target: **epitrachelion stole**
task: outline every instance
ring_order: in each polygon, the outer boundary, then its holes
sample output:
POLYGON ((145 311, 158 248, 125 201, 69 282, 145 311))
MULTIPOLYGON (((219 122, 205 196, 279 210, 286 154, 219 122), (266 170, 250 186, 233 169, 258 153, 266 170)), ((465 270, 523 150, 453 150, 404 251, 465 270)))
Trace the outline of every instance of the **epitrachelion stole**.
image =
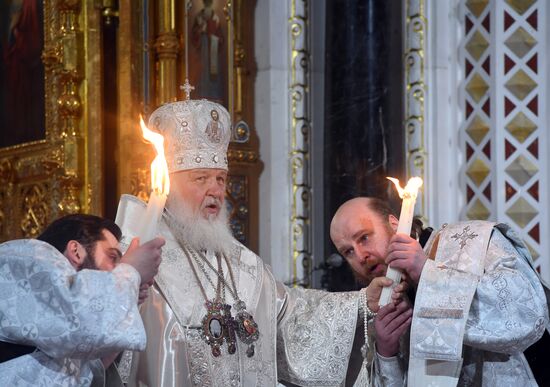
MULTIPOLYGON (((411 332, 409 370, 408 376, 409 386, 415 387, 436 386, 456 386, 459 378, 462 364, 462 346, 466 323, 471 303, 479 281, 483 274, 485 257, 494 223, 474 221, 447 226, 440 232, 435 261, 428 260, 423 270, 416 296, 411 332)), ((433 235, 425 251, 430 251, 437 236, 433 235)))

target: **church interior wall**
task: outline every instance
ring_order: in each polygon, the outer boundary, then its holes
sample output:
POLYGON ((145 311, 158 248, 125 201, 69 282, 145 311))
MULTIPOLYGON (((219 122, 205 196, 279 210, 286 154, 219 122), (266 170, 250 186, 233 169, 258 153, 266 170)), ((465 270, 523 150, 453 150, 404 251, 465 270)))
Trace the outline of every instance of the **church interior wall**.
POLYGON ((289 80, 289 55, 290 49, 288 35, 289 2, 273 1, 258 1, 255 12, 255 48, 257 68, 257 75, 255 85, 255 125, 260 141, 260 156, 264 164, 264 169, 260 177, 260 208, 259 217, 260 255, 266 263, 271 265, 276 278, 288 282, 291 277, 290 230, 289 222, 290 212, 289 137, 290 137, 289 122, 288 88, 289 80))
MULTIPOLYGON (((403 40, 410 39, 403 49, 403 58, 412 53, 406 50, 413 46, 421 67, 412 69, 421 83, 403 84, 404 111, 410 108, 409 101, 417 103, 420 130, 412 142, 406 118, 401 129, 410 144, 420 140, 422 150, 407 148, 401 157, 407 161, 402 174, 424 173, 423 204, 416 209, 433 227, 468 218, 510 222, 528 244, 537 267, 546 279, 550 279, 549 241, 550 213, 547 203, 550 181, 548 127, 549 87, 547 63, 550 46, 547 24, 550 8, 545 0, 448 0, 408 0, 403 2, 403 40), (410 90, 420 92, 409 99, 410 90), (406 24, 415 19, 419 24, 406 24)), ((325 80, 326 0, 258 0, 246 4, 253 13, 254 48, 253 125, 259 139, 259 156, 264 167, 259 179, 259 255, 271 266, 277 278, 291 284, 299 282, 313 268, 323 263, 329 253, 322 217, 326 207, 326 181, 324 159, 328 144, 324 143, 325 123, 325 80), (305 94, 297 112, 304 113, 305 130, 303 138, 295 140, 297 124, 294 94, 297 82, 305 94), (297 176, 292 152, 304 145, 304 166, 297 176), (301 201, 296 201, 298 182, 305 186, 301 201), (297 70, 295 61, 301 54, 306 65, 297 70), (296 5, 303 14, 296 15, 296 5), (301 259, 308 265, 304 270, 301 259)), ((100 11, 95 8, 60 10, 47 3, 46 10, 55 17, 48 18, 43 59, 50 74, 46 88, 47 126, 46 141, 3 150, 1 168, 4 187, 0 192, 3 219, 15 219, 44 206, 44 197, 55 188, 51 201, 55 212, 42 211, 52 216, 63 209, 101 213, 104 209, 100 150, 101 136, 106 129, 101 126, 100 90, 88 86, 101 83, 100 54, 83 66, 89 48, 99 46, 100 11), (27 171, 29 192, 37 192, 35 201, 23 200, 27 191, 14 192, 20 200, 12 203, 8 196, 21 180, 20 171, 27 171), (57 99, 69 100, 69 94, 53 95, 61 85, 80 101, 77 109, 60 108, 57 99), (51 185, 40 183, 39 178, 51 177, 58 166, 65 168, 70 178, 51 185), (63 59, 52 45, 62 34, 69 48, 74 42, 75 52, 63 59), (74 15, 75 32, 65 36, 59 22, 62 12, 74 15), (53 145, 80 155, 66 158, 53 145), (81 33, 95 45, 80 46, 81 33), (27 201, 36 207, 20 207, 27 201), (28 172, 37 170, 39 179, 28 172), (85 143, 91 153, 84 155, 85 143)), ((45 214, 27 230, 15 224, 0 224, 1 237, 34 235, 48 218, 45 214)), ((132 121, 139 104, 133 104, 134 92, 128 88, 124 106, 132 106, 132 121)), ((145 171, 132 185, 146 187, 145 171)), ((123 27, 131 15, 122 11, 119 21, 123 27)), ((132 3, 120 2, 120 10, 127 10, 132 3)), ((181 57, 176 43, 171 49, 181 57)), ((177 43, 176 30, 169 37, 177 43)), ((131 186, 128 173, 123 182, 131 186)), ((121 127, 130 127, 121 119, 121 127)), ((318 275, 313 283, 319 285, 318 275)))
POLYGON ((508 223, 519 233, 533 256, 535 267, 547 281, 550 277, 547 241, 549 218, 547 199, 549 185, 547 128, 548 94, 549 85, 546 64, 548 49, 547 27, 548 7, 545 1, 453 1, 445 2, 426 0, 424 9, 427 22, 426 56, 426 121, 428 173, 428 206, 427 216, 432 224, 438 225, 455 220, 480 219, 508 223))
MULTIPOLYGON (((471 183, 471 160, 467 159, 466 143, 472 144, 466 129, 471 122, 465 119, 465 101, 470 98, 466 86, 472 75, 466 73, 464 61, 466 46, 471 35, 465 33, 465 15, 470 15, 469 3, 463 0, 448 1, 413 0, 406 2, 408 7, 418 6, 426 23, 424 34, 424 80, 425 84, 424 127, 426 184, 424 194, 426 198, 425 212, 418 211, 432 226, 439 227, 445 223, 477 218, 471 211, 472 201, 467 188, 471 183)), ((527 224, 525 231, 509 216, 511 203, 506 203, 503 187, 509 178, 504 170, 512 163, 504 158, 504 141, 507 134, 505 127, 508 122, 496 117, 501 108, 501 98, 510 93, 503 84, 512 76, 498 76, 498 66, 502 66, 500 55, 509 51, 503 42, 496 44, 502 23, 495 14, 504 10, 514 16, 523 27, 526 19, 536 8, 539 20, 536 34, 539 63, 547 56, 548 43, 544 35, 548 10, 544 2, 536 1, 518 2, 528 8, 524 15, 515 11, 510 3, 488 1, 479 3, 487 8, 482 15, 490 14, 492 30, 486 35, 492 45, 489 49, 497 61, 491 64, 495 70, 493 78, 488 78, 494 113, 490 118, 493 156, 489 164, 488 177, 494 184, 492 200, 483 202, 491 211, 485 218, 489 220, 510 222, 532 245, 534 241, 529 233, 536 221, 541 235, 547 232, 548 212, 545 205, 549 178, 545 159, 548 148, 546 130, 542 127, 538 130, 539 156, 536 165, 540 177, 538 190, 539 200, 526 199, 536 211, 536 220, 527 224)), ((326 254, 319 245, 327 236, 317 228, 315 217, 323 203, 323 190, 319 185, 320 155, 325 149, 318 135, 323 123, 318 111, 323 108, 322 61, 324 30, 320 27, 323 23, 325 2, 311 6, 310 18, 312 53, 312 96, 313 114, 312 129, 313 145, 312 160, 313 188, 313 253, 316 265, 326 254)), ((280 175, 285 165, 271 165, 270 177, 265 170, 261 181, 262 191, 278 199, 263 202, 260 216, 263 239, 262 255, 273 261, 276 252, 290 251, 291 232, 281 224, 279 229, 287 232, 277 235, 288 242, 264 237, 274 234, 271 223, 276 218, 282 219, 281 210, 290 207, 280 207, 284 196, 288 201, 288 196, 277 194, 291 188, 288 174, 281 180, 273 181, 273 175, 280 175), (269 220, 268 213, 275 215, 269 220)), ((546 115, 548 83, 545 67, 539 65, 538 78, 539 99, 541 106, 536 121, 544 124, 546 115)), ((287 155, 288 148, 282 150, 285 144, 263 134, 262 155, 267 164, 276 159, 275 154, 287 155)), ((268 82, 263 85, 257 83, 257 128, 262 115, 277 110, 279 101, 272 101, 268 108, 259 108, 268 82)), ((546 242, 540 237, 538 246, 532 247, 541 273, 548 277, 548 259, 537 256, 546 242)), ((261 8, 269 9, 265 2, 258 2, 256 34, 261 35, 261 8)), ((271 56, 290 49, 288 39, 287 48, 270 44, 271 56)), ((287 268, 291 265, 289 254, 282 254, 283 266, 287 268)), ((277 69, 271 68, 270 76, 274 77, 277 69)), ((278 89, 271 88, 271 96, 278 89)), ((508 30, 505 39, 513 33, 508 30)), ((285 272, 275 270, 284 277, 285 272)), ((280 95, 285 95, 281 86, 280 95)), ((524 196, 522 191, 517 195, 524 196)))
POLYGON ((458 127, 460 111, 458 104, 458 86, 459 74, 457 42, 459 38, 460 30, 456 13, 457 2, 447 1, 428 1, 426 8, 427 27, 426 50, 426 83, 428 84, 426 102, 426 139, 428 151, 428 180, 430 184, 425 184, 425 193, 427 197, 426 217, 432 227, 440 227, 446 223, 459 221, 461 205, 466 200, 460 187, 457 176, 463 157, 459 149, 458 127))

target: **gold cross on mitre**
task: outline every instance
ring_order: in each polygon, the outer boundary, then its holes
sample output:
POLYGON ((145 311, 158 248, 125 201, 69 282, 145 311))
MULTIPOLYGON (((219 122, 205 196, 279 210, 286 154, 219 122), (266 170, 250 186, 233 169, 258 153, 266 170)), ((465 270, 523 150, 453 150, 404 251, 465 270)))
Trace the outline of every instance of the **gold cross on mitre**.
POLYGON ((186 79, 184 85, 180 86, 180 89, 184 91, 186 100, 190 100, 190 93, 196 88, 190 84, 188 79, 186 79))

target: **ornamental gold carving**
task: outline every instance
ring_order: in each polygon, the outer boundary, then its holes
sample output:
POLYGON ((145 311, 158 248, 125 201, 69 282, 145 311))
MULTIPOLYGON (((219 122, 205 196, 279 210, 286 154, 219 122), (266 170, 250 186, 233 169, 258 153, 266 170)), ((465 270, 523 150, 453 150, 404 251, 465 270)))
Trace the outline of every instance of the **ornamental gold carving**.
POLYGON ((235 149, 229 149, 228 152, 228 161, 233 162, 249 163, 253 163, 257 161, 258 159, 258 155, 256 151, 239 150, 235 149))
POLYGON ((68 214, 77 213, 81 212, 81 207, 79 199, 79 194, 81 187, 79 179, 73 176, 64 176, 61 180, 62 194, 62 198, 58 205, 59 209, 63 215, 68 214))
POLYGON ((150 170, 143 168, 138 168, 137 171, 132 173, 130 182, 131 184, 131 194, 146 202, 149 200, 150 192, 150 170))
POLYGON ((97 15, 102 10, 95 8, 94 2, 81 0, 39 1, 42 10, 44 35, 41 59, 44 67, 45 136, 35 141, 21 143, 0 149, 0 240, 37 236, 44 226, 61 214, 77 212, 92 212, 101 215, 102 207, 101 197, 91 201, 93 191, 100 188, 94 185, 102 171, 95 165, 101 165, 101 153, 95 143, 90 141, 90 127, 94 128, 93 134, 102 132, 99 122, 94 120, 101 108, 101 100, 87 97, 100 85, 100 71, 89 58, 101 56, 98 38, 101 28, 97 15), (92 87, 82 88, 83 82, 92 87), (84 110, 89 115, 83 120, 84 110))
POLYGON ((6 226, 7 221, 11 218, 11 205, 10 198, 14 198, 13 191, 14 174, 15 172, 9 159, 3 158, 5 159, 0 160, 0 236, 5 235, 7 227, 6 226))
POLYGON ((49 188, 49 184, 33 184, 28 187, 23 187, 21 194, 23 199, 22 206, 22 212, 24 215, 20 225, 23 236, 26 237, 33 238, 37 236, 46 224, 48 220, 50 211, 48 207, 46 198, 48 194, 49 188))
POLYGON ((158 36, 154 46, 159 57, 163 59, 166 58, 172 58, 175 60, 178 54, 179 44, 177 36, 175 32, 163 32, 158 36))

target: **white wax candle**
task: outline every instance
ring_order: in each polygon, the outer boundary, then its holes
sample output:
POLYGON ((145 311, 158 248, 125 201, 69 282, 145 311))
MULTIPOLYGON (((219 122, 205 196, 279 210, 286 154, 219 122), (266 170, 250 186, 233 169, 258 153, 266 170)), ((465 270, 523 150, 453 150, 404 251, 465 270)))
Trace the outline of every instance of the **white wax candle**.
POLYGON ((161 193, 159 194, 153 191, 150 196, 149 200, 144 217, 141 221, 141 230, 138 236, 140 237, 140 244, 145 243, 153 239, 157 236, 158 230, 158 223, 163 212, 167 198, 167 195, 161 193))
MULTIPOLYGON (((406 192, 402 202, 401 211, 398 224, 397 233, 402 233, 410 235, 412 225, 416 195, 413 196, 406 192)), ((386 276, 394 281, 390 287, 383 287, 378 305, 383 306, 387 304, 391 301, 391 295, 394 287, 398 285, 401 281, 402 276, 402 272, 389 266, 387 269, 386 276)))
POLYGON ((151 184, 152 190, 144 217, 141 221, 141 230, 138 234, 141 244, 148 242, 157 236, 158 228, 158 223, 163 212, 170 186, 168 167, 164 154, 164 137, 159 133, 153 132, 146 127, 140 115, 140 124, 143 134, 144 139, 150 142, 154 145, 157 155, 151 164, 151 184))

